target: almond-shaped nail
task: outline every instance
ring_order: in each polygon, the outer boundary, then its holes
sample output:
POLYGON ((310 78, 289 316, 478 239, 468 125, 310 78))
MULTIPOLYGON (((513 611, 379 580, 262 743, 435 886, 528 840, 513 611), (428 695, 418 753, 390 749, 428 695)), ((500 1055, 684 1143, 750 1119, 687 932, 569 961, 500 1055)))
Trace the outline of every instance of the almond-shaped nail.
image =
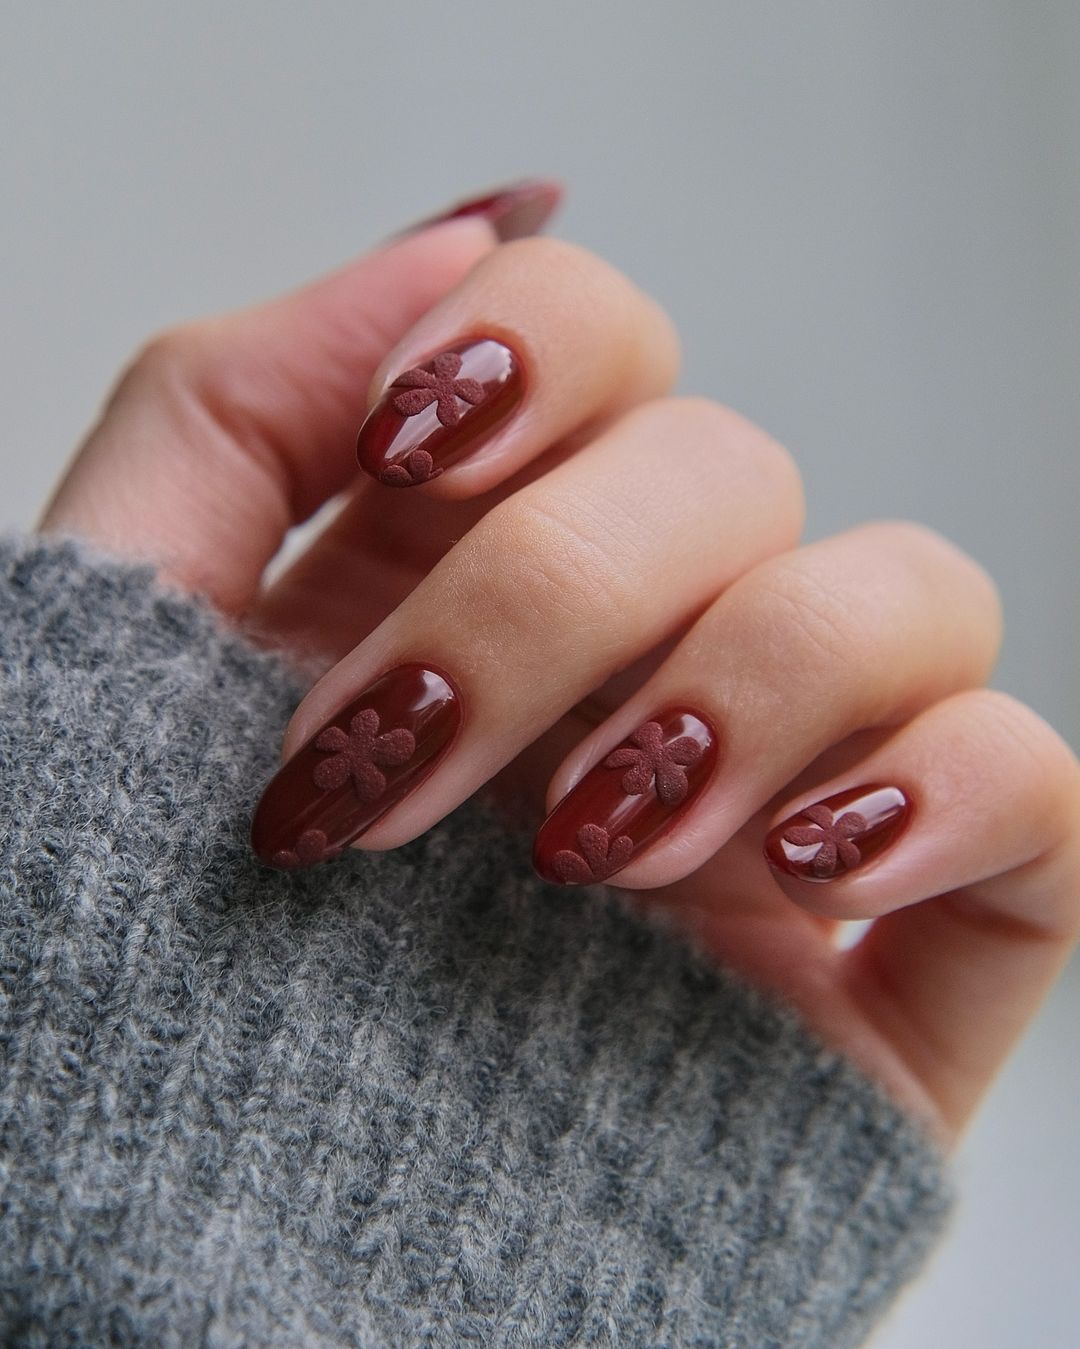
POLYGON ((851 788, 805 807, 772 829, 766 838, 765 854, 771 865, 801 880, 813 882, 824 882, 837 879, 866 864, 897 840, 910 823, 913 811, 912 801, 900 788, 886 784, 851 788))
POLYGON ((481 217, 488 221, 500 241, 505 242, 537 234, 558 208, 563 196, 562 184, 550 179, 529 179, 507 185, 487 193, 466 199, 408 228, 404 233, 411 234, 444 222, 469 217, 481 217))
POLYGON ((353 842, 428 777, 452 743, 461 719, 461 697, 443 674, 415 663, 391 669, 342 709, 276 773, 260 799, 252 823, 251 844, 259 859, 272 866, 291 869, 329 860, 353 842))
POLYGON ((717 733, 701 715, 686 708, 670 708, 640 726, 628 739, 604 756, 554 808, 537 833, 533 851, 533 866, 544 879, 566 885, 597 883, 615 874, 672 827, 709 780, 718 759, 717 733))
POLYGON ((508 346, 490 338, 475 338, 444 349, 422 363, 401 373, 391 382, 358 431, 357 456, 361 468, 387 486, 406 487, 428 482, 439 476, 448 465, 475 450, 514 413, 524 395, 524 373, 520 361, 508 346))

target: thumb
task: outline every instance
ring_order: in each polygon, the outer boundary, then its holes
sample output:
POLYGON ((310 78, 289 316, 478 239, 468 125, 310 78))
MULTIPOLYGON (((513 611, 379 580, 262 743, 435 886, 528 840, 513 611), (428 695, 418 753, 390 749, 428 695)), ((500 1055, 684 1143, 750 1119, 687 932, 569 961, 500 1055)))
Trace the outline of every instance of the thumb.
POLYGON ((204 593, 228 613, 243 613, 257 593, 264 568, 290 526, 308 517, 355 475, 354 442, 373 373, 388 349, 498 241, 496 231, 484 216, 466 216, 414 232, 285 297, 228 315, 183 324, 150 340, 125 371, 45 513, 44 530, 79 534, 116 553, 153 561, 171 581, 204 593))

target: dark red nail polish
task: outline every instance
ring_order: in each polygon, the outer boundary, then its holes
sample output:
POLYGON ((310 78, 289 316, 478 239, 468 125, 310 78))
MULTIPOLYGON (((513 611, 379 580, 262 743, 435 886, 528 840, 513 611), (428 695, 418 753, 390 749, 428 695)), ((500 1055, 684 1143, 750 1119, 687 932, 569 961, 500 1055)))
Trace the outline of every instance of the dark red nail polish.
POLYGON ((488 194, 471 198, 456 204, 438 215, 426 219, 405 231, 410 234, 452 220, 469 217, 483 217, 490 223, 500 241, 505 242, 539 233, 562 201, 563 187, 555 180, 533 179, 511 184, 488 194))
POLYGON ((563 884, 587 884, 602 881, 620 870, 669 827, 697 795, 708 780, 718 759, 718 740, 714 731, 699 715, 681 707, 667 711, 637 729, 626 741, 609 753, 555 806, 536 835, 532 864, 544 879, 563 884))
POLYGON ((514 412, 524 394, 524 375, 520 362, 506 345, 490 339, 476 339, 448 348, 422 364, 403 372, 390 384, 359 430, 356 453, 361 468, 388 486, 406 487, 433 480, 449 464, 477 447, 514 412))
POLYGON ((451 744, 461 719, 460 696, 443 675, 414 663, 390 670, 346 706, 274 774, 255 810, 251 833, 252 848, 263 862, 282 868, 304 867, 332 858, 362 834, 428 776, 451 744))
POLYGON ((869 862, 898 838, 910 821, 913 809, 911 800, 901 789, 891 786, 873 785, 849 789, 806 807, 771 830, 765 842, 765 856, 773 866, 805 881, 820 882, 836 879, 869 862))

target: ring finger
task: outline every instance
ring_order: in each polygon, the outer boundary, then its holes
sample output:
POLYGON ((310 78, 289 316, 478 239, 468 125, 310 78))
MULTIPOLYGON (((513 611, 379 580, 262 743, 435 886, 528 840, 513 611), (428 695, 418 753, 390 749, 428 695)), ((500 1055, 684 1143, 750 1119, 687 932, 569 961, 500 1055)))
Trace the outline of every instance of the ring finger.
MULTIPOLYGON (((980 567, 925 528, 879 522, 775 558, 745 575, 709 608, 651 679, 618 711, 583 742, 556 773, 548 796, 553 808, 537 837, 534 858, 541 875, 560 883, 603 881, 618 870, 620 886, 649 889, 673 883, 697 869, 816 757, 861 729, 899 725, 942 697, 985 681, 996 654, 1001 629, 996 593, 980 567), (719 745, 715 772, 703 747, 719 745)), ((872 807, 886 813, 874 826, 876 843, 901 823, 904 804, 891 798, 872 807)))

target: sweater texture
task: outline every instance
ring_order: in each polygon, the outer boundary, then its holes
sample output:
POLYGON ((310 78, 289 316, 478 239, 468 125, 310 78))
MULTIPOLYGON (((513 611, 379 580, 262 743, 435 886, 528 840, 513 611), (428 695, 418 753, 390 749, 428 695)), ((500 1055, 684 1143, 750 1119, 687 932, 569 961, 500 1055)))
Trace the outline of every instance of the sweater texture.
POLYGON ((727 1346, 731 1349, 856 1346, 923 1260, 950 1202, 942 1160, 921 1129, 843 1058, 823 1047, 790 1012, 626 913, 604 890, 562 892, 532 876, 526 843, 474 802, 409 846, 390 853, 357 853, 304 873, 272 873, 251 857, 246 834, 254 801, 275 766, 282 730, 302 691, 287 665, 234 633, 202 603, 159 586, 149 570, 104 558, 69 542, 15 538, 0 546, 0 1340, 26 1346, 727 1346))

